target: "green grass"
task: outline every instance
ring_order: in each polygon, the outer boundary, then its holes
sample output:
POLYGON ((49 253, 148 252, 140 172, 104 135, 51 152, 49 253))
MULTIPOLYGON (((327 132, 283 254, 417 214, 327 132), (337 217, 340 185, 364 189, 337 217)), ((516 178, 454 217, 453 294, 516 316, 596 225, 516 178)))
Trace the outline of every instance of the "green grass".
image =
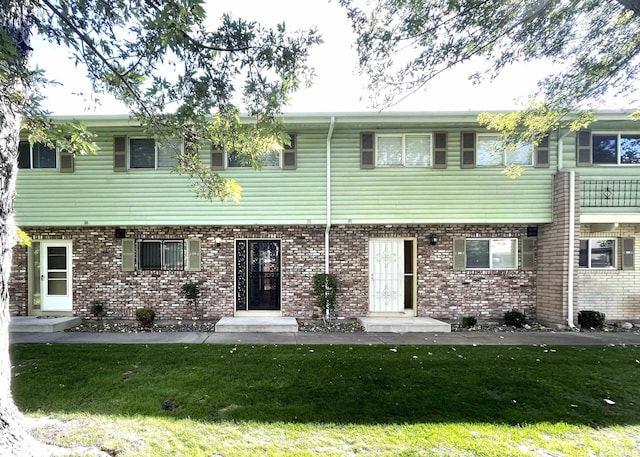
MULTIPOLYGON (((539 449, 554 455, 633 455, 640 442, 640 347, 471 347, 305 346, 131 345, 13 345, 14 397, 22 411, 72 420, 71 425, 53 435, 58 444, 96 444, 119 451, 119 456, 148 455, 337 455, 529 455, 539 449)), ((52 436, 49 429, 42 436, 52 436)))

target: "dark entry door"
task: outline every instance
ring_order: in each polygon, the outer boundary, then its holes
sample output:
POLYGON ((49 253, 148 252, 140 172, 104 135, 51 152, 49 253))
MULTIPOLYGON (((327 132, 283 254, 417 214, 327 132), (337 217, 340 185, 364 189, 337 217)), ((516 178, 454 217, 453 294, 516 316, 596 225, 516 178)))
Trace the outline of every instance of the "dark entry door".
POLYGON ((280 240, 236 240, 236 309, 241 310, 280 310, 280 297, 281 263, 280 240))

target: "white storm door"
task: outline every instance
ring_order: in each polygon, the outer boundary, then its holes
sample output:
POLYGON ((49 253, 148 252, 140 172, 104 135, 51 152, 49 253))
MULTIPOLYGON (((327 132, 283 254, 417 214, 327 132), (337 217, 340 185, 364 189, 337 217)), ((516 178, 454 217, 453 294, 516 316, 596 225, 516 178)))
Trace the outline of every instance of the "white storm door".
POLYGON ((52 241, 50 242, 41 242, 41 284, 42 298, 41 311, 72 311, 72 258, 71 251, 72 245, 71 241, 52 241))
POLYGON ((404 239, 371 239, 369 243, 369 268, 370 280, 369 297, 370 312, 404 312, 404 239))

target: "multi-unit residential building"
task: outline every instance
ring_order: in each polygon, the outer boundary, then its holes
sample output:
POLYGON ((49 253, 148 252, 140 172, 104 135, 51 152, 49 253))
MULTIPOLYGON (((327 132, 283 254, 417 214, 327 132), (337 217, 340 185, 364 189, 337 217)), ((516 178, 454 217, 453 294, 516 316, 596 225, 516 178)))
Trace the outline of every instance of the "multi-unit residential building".
POLYGON ((167 143, 144 135, 143 129, 127 116, 80 117, 98 136, 99 154, 80 157, 21 141, 16 203, 17 223, 34 239, 31 247, 16 247, 11 283, 11 314, 89 316, 92 300, 104 302, 111 317, 134 318, 136 308, 151 306, 159 319, 264 315, 311 317, 318 313, 313 292, 313 275, 328 271, 339 280, 337 314, 341 316, 421 316, 452 321, 469 315, 482 319, 500 319, 505 311, 515 309, 541 321, 572 325, 579 310, 600 310, 611 320, 640 319, 640 275, 634 267, 640 219, 640 125, 625 112, 600 112, 588 131, 553 130, 539 146, 527 145, 505 155, 494 153, 495 134, 481 127, 472 112, 292 114, 283 117, 293 142, 282 153, 265 155, 261 171, 242 166, 233 153, 208 146, 200 151, 203 162, 223 175, 236 178, 243 188, 241 203, 224 203, 201 200, 189 189, 187 178, 172 172, 180 137, 167 143), (182 284, 197 283, 201 291, 197 312, 181 293, 182 284), (512 180, 502 173, 506 163, 524 166, 523 176, 512 180))

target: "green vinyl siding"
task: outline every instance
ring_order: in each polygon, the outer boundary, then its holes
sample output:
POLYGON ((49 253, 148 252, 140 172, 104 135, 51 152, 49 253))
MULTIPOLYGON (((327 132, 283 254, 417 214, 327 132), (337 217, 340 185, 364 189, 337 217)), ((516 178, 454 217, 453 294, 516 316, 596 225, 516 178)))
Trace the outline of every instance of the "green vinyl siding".
MULTIPOLYGON (((460 150, 461 132, 471 130, 466 125, 449 130, 442 125, 426 125, 418 127, 384 129, 371 126, 363 126, 361 131, 376 131, 380 133, 423 133, 448 132, 447 169, 408 167, 378 167, 371 169, 360 169, 359 156, 359 131, 343 127, 334 132, 332 144, 332 217, 335 224, 465 223, 543 223, 552 221, 552 189, 556 163, 555 158, 551 153, 551 166, 547 168, 528 167, 521 177, 514 180, 502 175, 502 167, 460 169, 460 150)), ((553 149, 556 144, 553 140, 550 145, 553 149)))
MULTIPOLYGON (((236 178, 243 189, 241 203, 210 202, 199 198, 190 190, 187 177, 178 175, 169 169, 113 171, 113 137, 124 135, 140 137, 145 135, 133 128, 91 127, 98 135, 97 143, 100 149, 97 155, 76 156, 74 173, 60 173, 56 170, 19 170, 17 186, 16 211, 18 224, 22 226, 174 225, 187 225, 321 224, 325 221, 325 159, 326 129, 320 128, 298 133, 298 170, 267 169, 258 171, 251 169, 230 169, 219 172, 222 176, 236 178)), ((210 160, 208 147, 204 147, 200 152, 203 162, 208 165, 210 160)))

